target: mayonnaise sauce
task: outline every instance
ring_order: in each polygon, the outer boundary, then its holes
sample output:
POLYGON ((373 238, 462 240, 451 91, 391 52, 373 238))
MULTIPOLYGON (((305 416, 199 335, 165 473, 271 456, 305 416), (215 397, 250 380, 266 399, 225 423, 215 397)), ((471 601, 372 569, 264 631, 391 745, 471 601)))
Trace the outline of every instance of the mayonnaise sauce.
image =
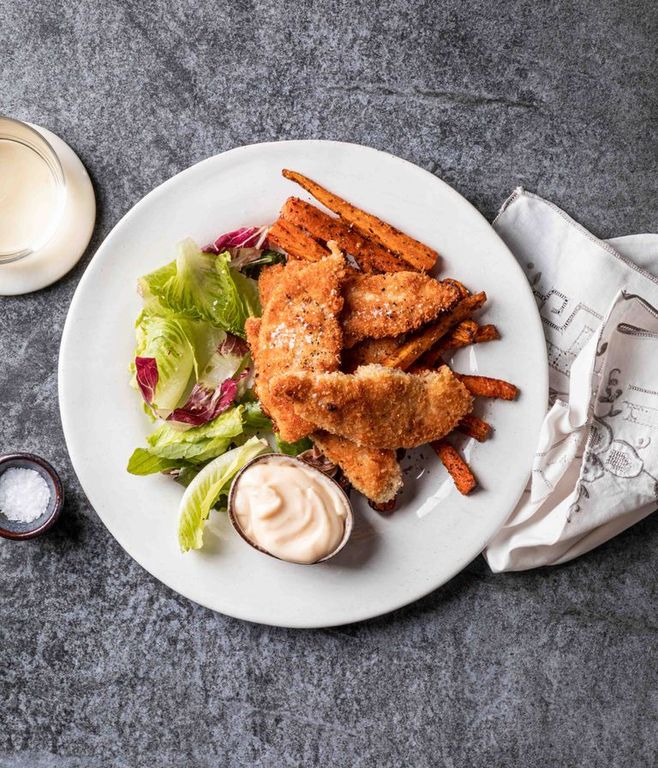
POLYGON ((272 455, 257 461, 243 472, 237 480, 233 495, 233 512, 235 520, 247 539, 278 558, 295 563, 314 563, 335 551, 343 540, 350 511, 348 501, 338 486, 320 472, 297 461, 280 455, 272 455))
POLYGON ((16 252, 25 249, 34 249, 43 243, 49 236, 60 210, 59 192, 56 181, 47 163, 36 151, 17 141, 2 139, 0 143, 0 253, 16 252))

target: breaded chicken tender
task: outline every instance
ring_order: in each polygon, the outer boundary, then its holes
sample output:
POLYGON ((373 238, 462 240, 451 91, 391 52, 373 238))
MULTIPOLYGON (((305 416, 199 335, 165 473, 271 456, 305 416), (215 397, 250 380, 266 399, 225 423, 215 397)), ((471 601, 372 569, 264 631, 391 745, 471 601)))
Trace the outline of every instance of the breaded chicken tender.
POLYGON ((328 256, 320 261, 311 263, 296 261, 288 263, 278 277, 264 308, 256 340, 256 321, 247 323, 247 334, 256 370, 256 393, 265 411, 274 421, 282 439, 292 443, 314 431, 314 426, 295 411, 288 399, 273 392, 270 386, 276 375, 293 370, 321 373, 335 371, 339 368, 342 343, 342 330, 338 318, 343 305, 341 287, 345 274, 345 262, 343 256, 328 256))
POLYGON ((382 504, 392 500, 402 486, 402 473, 396 458, 395 451, 362 447, 343 437, 320 431, 312 434, 311 438, 314 443, 329 460, 340 467, 354 488, 375 503, 382 504))
POLYGON ((323 430, 346 437, 360 445, 375 448, 412 448, 441 438, 454 429, 462 418, 472 410, 473 398, 466 388, 447 367, 415 375, 377 365, 360 367, 354 374, 334 373, 321 374, 302 371, 295 371, 275 376, 270 383, 270 393, 280 402, 288 402, 297 415, 323 430))
POLYGON ((451 309, 459 299, 459 290, 451 283, 442 283, 431 277, 417 272, 406 271, 386 274, 360 274, 348 277, 343 288, 345 303, 341 319, 344 333, 344 345, 349 349, 362 339, 392 337, 412 331, 433 320, 443 311, 451 309))
POLYGON ((286 266, 282 263, 278 263, 262 268, 258 280, 258 288, 261 307, 264 309, 267 304, 276 284, 280 280, 286 266))
POLYGON ((255 360, 258 344, 258 340, 261 324, 261 318, 253 317, 248 317, 245 322, 245 327, 246 339, 251 351, 252 358, 255 360))

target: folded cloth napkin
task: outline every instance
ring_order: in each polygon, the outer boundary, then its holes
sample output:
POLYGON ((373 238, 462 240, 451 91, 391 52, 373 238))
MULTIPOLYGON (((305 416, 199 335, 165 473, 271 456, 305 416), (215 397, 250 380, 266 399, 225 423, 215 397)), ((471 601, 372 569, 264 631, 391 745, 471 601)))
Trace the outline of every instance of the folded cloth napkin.
POLYGON ((515 510, 484 552, 493 572, 520 570, 566 562, 598 546, 654 511, 658 502, 658 235, 637 235, 604 241, 597 239, 555 205, 519 188, 507 199, 493 225, 525 270, 536 298, 546 338, 549 367, 550 407, 541 431, 529 485, 515 510))

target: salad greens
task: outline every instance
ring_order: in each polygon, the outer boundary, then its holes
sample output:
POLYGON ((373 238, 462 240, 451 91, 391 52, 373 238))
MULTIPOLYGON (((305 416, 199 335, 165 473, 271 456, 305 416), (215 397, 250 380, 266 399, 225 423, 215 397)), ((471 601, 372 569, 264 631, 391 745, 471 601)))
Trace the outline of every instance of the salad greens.
POLYGON ((161 417, 166 418, 176 406, 184 393, 196 364, 189 323, 174 316, 154 316, 142 316, 136 330, 135 371, 135 380, 146 402, 161 417))
POLYGON ((219 328, 244 338, 244 324, 247 317, 261 314, 256 282, 230 267, 231 257, 228 252, 217 254, 202 252, 190 238, 179 243, 176 261, 141 278, 138 283, 138 289, 144 300, 144 312, 148 314, 167 315, 176 314, 195 320, 204 320, 219 328))
POLYGON ((203 529, 212 507, 217 505, 219 499, 227 496, 231 481, 236 474, 247 462, 269 449, 267 441, 252 436, 246 443, 227 452, 212 461, 204 467, 188 486, 182 498, 179 513, 178 541, 182 552, 201 548, 203 541, 203 529))
POLYGON ((282 441, 277 433, 275 436, 275 441, 276 447, 279 452, 289 456, 296 456, 312 448, 313 444, 309 438, 303 438, 293 443, 282 441))
POLYGON ((253 390, 253 365, 245 339, 245 319, 260 315, 261 310, 255 278, 261 266, 282 260, 284 255, 266 248, 267 228, 244 228, 224 234, 202 250, 189 238, 180 243, 176 260, 138 279, 138 290, 143 300, 143 309, 136 322, 136 346, 131 368, 133 386, 141 395, 146 412, 158 425, 146 439, 146 446, 135 449, 126 467, 133 475, 169 474, 187 487, 180 506, 179 543, 183 551, 201 547, 204 524, 211 510, 227 492, 232 478, 245 463, 268 448, 268 443, 258 435, 272 433, 272 424, 262 411, 253 390))

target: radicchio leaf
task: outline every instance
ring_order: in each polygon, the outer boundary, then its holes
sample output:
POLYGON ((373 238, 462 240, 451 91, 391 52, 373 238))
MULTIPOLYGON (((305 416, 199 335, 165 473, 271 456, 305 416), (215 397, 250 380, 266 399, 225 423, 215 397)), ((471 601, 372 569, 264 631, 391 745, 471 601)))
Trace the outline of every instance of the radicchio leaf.
POLYGON ((245 357, 249 352, 249 347, 246 341, 228 332, 218 349, 219 354, 227 356, 232 355, 238 357, 245 357))
POLYGON ((155 358, 151 357, 138 357, 135 358, 136 379, 145 401, 149 404, 153 402, 158 381, 159 376, 157 362, 155 358))
POLYGON ((233 403, 237 394, 238 386, 235 380, 228 378, 214 390, 208 388, 199 383, 194 386, 186 403, 180 408, 175 409, 169 416, 167 420, 180 422, 195 426, 199 426, 212 420, 228 409, 233 403))
POLYGON ((265 227, 245 227, 220 235, 214 242, 203 249, 206 253, 220 253, 232 248, 236 248, 259 247, 259 240, 264 231, 265 227))

